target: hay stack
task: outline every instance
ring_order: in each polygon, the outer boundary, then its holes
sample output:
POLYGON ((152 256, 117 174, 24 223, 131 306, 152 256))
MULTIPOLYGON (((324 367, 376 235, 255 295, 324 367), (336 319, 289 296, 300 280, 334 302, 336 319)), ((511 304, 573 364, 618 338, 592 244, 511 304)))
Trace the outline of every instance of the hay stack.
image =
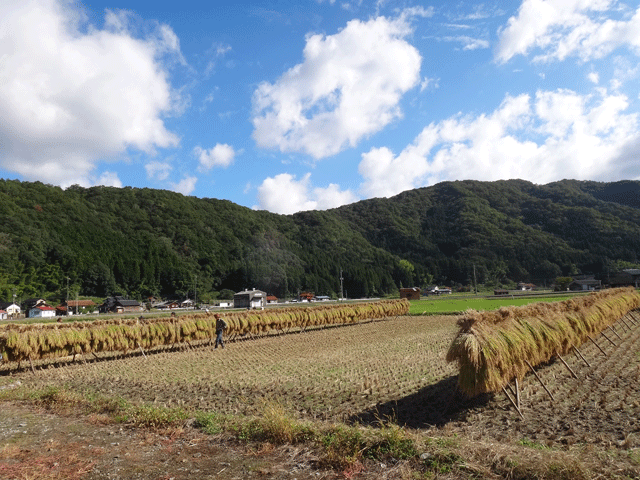
POLYGON ((459 385, 461 390, 471 396, 482 393, 497 392, 515 378, 521 379, 530 371, 527 362, 534 366, 548 361, 558 354, 565 354, 574 346, 579 347, 591 336, 596 335, 617 321, 630 311, 640 307, 640 295, 633 287, 607 290, 560 302, 532 304, 520 307, 503 307, 495 311, 480 312, 469 310, 459 321, 460 331, 453 341, 447 354, 447 361, 459 363, 459 385))

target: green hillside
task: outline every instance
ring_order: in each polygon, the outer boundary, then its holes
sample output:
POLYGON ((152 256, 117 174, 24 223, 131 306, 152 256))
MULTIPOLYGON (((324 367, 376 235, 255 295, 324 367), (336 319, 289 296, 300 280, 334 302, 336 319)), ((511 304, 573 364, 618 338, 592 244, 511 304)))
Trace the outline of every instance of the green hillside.
POLYGON ((474 266, 478 282, 491 286, 514 281, 549 283, 557 276, 584 273, 602 275, 619 264, 636 265, 640 252, 640 182, 597 183, 568 180, 539 186, 520 180, 489 182, 464 181, 443 183, 410 191, 388 199, 371 199, 328 211, 309 211, 286 216, 248 209, 224 200, 194 198, 163 190, 102 187, 62 189, 40 183, 0 180, 0 300, 9 300, 15 291, 18 297, 65 297, 68 279, 70 293, 101 297, 117 292, 136 298, 158 295, 197 293, 202 300, 213 299, 222 291, 256 287, 281 297, 309 289, 319 295, 339 295, 341 269, 348 297, 386 295, 400 287, 435 283, 454 286, 471 284, 474 266))

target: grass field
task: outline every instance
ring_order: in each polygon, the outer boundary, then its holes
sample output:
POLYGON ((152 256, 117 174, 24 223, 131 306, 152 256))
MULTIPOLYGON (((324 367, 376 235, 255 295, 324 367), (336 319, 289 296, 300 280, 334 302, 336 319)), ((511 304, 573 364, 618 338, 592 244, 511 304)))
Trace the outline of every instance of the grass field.
POLYGON ((505 306, 519 306, 539 302, 552 302, 561 301, 581 294, 577 293, 573 294, 563 294, 560 295, 536 296, 517 295, 492 298, 487 297, 459 296, 446 295, 418 300, 414 300, 410 302, 410 315, 436 315, 460 313, 470 309, 481 311, 488 310, 495 310, 505 306))
POLYGON ((404 457, 410 466, 394 478, 453 479, 490 478, 584 479, 607 478, 640 478, 640 328, 616 327, 615 343, 595 338, 607 357, 592 343, 580 349, 590 367, 576 356, 564 358, 578 377, 577 381, 561 363, 553 362, 537 370, 556 400, 551 400, 535 378, 529 375, 521 385, 523 421, 503 395, 486 395, 470 400, 456 392, 456 365, 445 363, 446 352, 458 329, 456 316, 401 316, 383 321, 233 342, 223 350, 204 345, 189 348, 96 358, 88 356, 66 364, 35 363, 35 374, 26 366, 18 370, 16 364, 0 365, 0 398, 38 398, 38 392, 47 392, 46 399, 60 398, 60 388, 86 399, 109 398, 108 405, 135 405, 138 411, 183 412, 170 418, 199 417, 213 418, 214 425, 206 424, 212 432, 221 432, 218 418, 233 418, 237 438, 264 438, 265 423, 256 437, 258 418, 280 433, 268 441, 301 441, 315 438, 330 458, 340 441, 343 463, 365 461, 365 452, 388 452, 387 462, 398 462, 404 457), (382 431, 386 442, 365 444, 365 439, 377 433, 382 431), (390 438, 403 448, 388 455, 390 438), (333 433, 313 436, 330 424, 333 433))

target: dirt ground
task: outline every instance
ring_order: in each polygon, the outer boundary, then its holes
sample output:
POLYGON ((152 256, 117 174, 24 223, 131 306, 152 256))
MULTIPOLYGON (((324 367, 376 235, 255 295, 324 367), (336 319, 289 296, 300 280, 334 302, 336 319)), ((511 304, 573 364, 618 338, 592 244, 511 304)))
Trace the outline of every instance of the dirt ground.
MULTIPOLYGON (((102 417, 63 416, 13 402, 3 402, 0 406, 0 478, 5 479, 115 480, 134 479, 146 480, 217 479, 225 480, 255 478, 264 479, 300 480, 344 478, 341 473, 319 468, 313 452, 289 446, 274 448, 262 446, 260 451, 201 433, 196 429, 187 426, 169 431, 155 431, 129 428, 120 424, 109 423, 102 417)), ((384 472, 372 473, 372 478, 384 478, 384 472)))

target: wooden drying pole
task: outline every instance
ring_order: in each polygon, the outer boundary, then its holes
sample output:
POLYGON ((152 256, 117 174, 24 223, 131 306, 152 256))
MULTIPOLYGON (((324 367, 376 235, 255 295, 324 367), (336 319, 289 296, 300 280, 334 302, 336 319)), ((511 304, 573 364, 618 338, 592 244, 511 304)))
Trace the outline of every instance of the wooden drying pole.
POLYGON ((572 346, 573 349, 576 354, 577 355, 585 362, 588 367, 592 367, 591 366, 589 363, 583 356, 577 348, 578 347, 572 346))
POLYGON ((618 339, 622 340, 622 339, 619 334, 615 331, 616 330, 611 327, 613 326, 609 326, 609 328, 618 338, 618 339))
MULTIPOLYGON (((504 386, 503 385, 502 389, 504 393, 509 400, 512 405, 518 413, 524 421, 524 417, 519 407, 513 399, 509 394, 504 386)), ((509 384, 509 388, 511 388, 509 384)))
POLYGON ((600 350, 602 354, 606 357, 607 355, 605 352, 599 345, 592 337, 588 335, 589 340, 600 350))
POLYGON ((617 346, 617 344, 607 336, 604 332, 605 331, 602 331, 600 332, 603 337, 609 341, 612 345, 617 346))
POLYGON ((544 383, 533 367, 529 362, 528 360, 525 360, 525 362, 529 367, 536 377, 544 389, 550 397, 552 401, 556 401, 555 400, 553 396, 544 383))
POLYGON ((556 352, 556 355, 561 361, 564 365, 569 371, 575 379, 578 379, 578 377, 576 374, 570 367, 563 358, 562 358, 560 354, 556 352))

